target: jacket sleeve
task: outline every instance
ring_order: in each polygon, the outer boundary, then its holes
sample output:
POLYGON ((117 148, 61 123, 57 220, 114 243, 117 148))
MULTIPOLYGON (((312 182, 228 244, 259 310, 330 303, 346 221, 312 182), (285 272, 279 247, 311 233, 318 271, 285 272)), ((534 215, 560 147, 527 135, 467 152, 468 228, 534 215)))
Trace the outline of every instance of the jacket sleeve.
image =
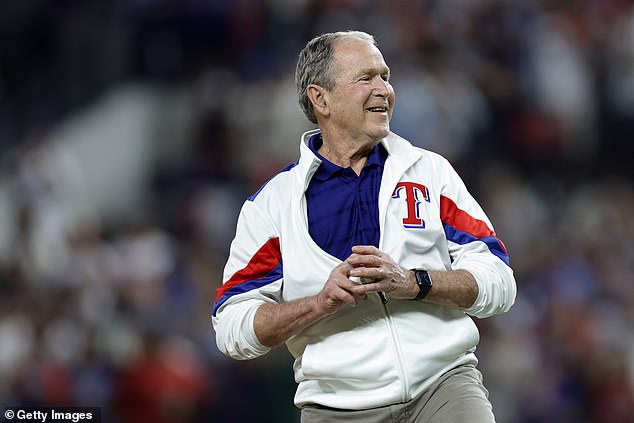
POLYGON ((282 286, 282 264, 278 232, 275 227, 254 201, 248 200, 243 206, 238 219, 236 235, 231 245, 229 257, 223 273, 223 284, 217 291, 212 312, 212 323, 216 333, 216 342, 220 351, 233 358, 241 360, 250 359, 266 354, 270 349, 260 343, 255 333, 253 324, 256 311, 260 304, 280 302, 282 286))
POLYGON ((480 206, 470 194, 462 180, 450 164, 445 160, 445 167, 442 173, 444 178, 440 201, 440 214, 452 261, 452 269, 463 269, 468 271, 474 276, 479 289, 477 298, 472 306, 464 311, 472 316, 483 318, 508 311, 515 301, 516 291, 516 284, 506 248, 495 233, 491 223, 480 206))

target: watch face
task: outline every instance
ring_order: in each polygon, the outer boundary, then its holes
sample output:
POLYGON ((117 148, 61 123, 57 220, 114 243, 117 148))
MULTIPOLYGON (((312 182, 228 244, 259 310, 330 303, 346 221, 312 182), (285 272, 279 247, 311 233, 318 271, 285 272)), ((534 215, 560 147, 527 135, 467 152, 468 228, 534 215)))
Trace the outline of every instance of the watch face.
POLYGON ((420 291, 415 300, 421 300, 425 298, 432 286, 431 278, 429 276, 428 272, 424 270, 416 269, 415 272, 416 281, 420 290, 420 291))

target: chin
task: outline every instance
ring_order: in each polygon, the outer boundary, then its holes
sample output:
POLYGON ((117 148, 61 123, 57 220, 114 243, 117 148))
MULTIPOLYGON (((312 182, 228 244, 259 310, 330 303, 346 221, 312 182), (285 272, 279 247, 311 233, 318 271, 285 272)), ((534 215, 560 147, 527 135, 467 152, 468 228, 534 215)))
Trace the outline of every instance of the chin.
POLYGON ((362 134, 369 139, 376 141, 380 141, 388 135, 390 131, 390 127, 389 123, 383 122, 379 123, 368 125, 363 128, 362 134))
POLYGON ((389 126, 387 126, 374 131, 375 132, 371 135, 376 138, 384 138, 389 135, 390 130, 389 126))

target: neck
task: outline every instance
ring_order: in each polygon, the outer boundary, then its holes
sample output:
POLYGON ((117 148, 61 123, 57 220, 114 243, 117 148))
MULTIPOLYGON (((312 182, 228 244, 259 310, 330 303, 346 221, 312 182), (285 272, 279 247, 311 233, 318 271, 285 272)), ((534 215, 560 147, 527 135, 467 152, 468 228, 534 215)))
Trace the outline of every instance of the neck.
POLYGON ((344 168, 351 167, 358 176, 365 165, 370 154, 379 141, 343 140, 334 140, 322 133, 323 144, 318 151, 322 156, 334 164, 344 168))

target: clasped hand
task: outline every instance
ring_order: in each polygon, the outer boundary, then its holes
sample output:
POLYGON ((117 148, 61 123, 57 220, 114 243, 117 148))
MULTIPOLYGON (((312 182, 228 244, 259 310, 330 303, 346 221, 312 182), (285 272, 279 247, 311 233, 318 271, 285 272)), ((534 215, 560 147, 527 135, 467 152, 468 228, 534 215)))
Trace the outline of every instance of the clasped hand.
POLYGON ((317 297, 318 304, 322 307, 326 314, 331 314, 335 312, 344 304, 356 305, 360 300, 366 300, 369 293, 382 292, 391 299, 410 299, 415 297, 418 289, 411 272, 397 264, 389 255, 372 246, 354 246, 349 257, 332 271, 324 287, 317 297), (367 283, 356 283, 350 278, 361 278, 367 283))

